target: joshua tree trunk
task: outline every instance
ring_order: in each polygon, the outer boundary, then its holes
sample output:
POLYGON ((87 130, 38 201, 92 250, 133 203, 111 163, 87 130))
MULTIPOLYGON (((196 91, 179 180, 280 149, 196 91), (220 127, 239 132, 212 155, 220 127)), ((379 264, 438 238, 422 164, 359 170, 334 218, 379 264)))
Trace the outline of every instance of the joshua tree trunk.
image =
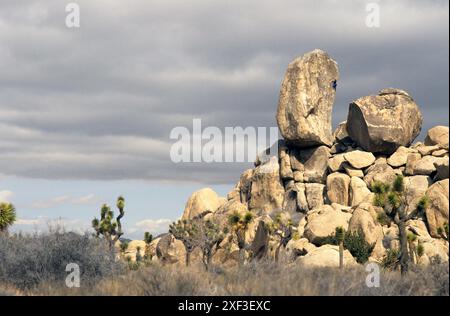
POLYGON ((238 253, 239 259, 239 266, 243 266, 245 262, 245 250, 244 248, 240 248, 239 251, 239 255, 238 253))
POLYGON ((190 264, 190 259, 191 251, 187 250, 186 253, 185 262, 187 268, 190 264))
POLYGON ((417 257, 415 249, 415 245, 414 242, 409 242, 409 253, 410 259, 412 264, 416 264, 418 260, 417 257))
POLYGON ((344 246, 343 241, 340 241, 339 244, 339 268, 342 269, 343 269, 344 265, 344 246))
POLYGON ((409 269, 409 262, 410 260, 408 248, 408 243, 406 229, 406 224, 404 220, 400 219, 398 221, 399 230, 400 248, 400 258, 401 274, 403 275, 407 273, 409 269))
POLYGON ((275 251, 275 262, 279 262, 279 258, 280 252, 282 245, 282 243, 280 242, 275 251))
POLYGON ((209 271, 209 267, 211 262, 212 256, 211 254, 204 254, 203 257, 203 261, 202 259, 205 269, 205 271, 209 271))

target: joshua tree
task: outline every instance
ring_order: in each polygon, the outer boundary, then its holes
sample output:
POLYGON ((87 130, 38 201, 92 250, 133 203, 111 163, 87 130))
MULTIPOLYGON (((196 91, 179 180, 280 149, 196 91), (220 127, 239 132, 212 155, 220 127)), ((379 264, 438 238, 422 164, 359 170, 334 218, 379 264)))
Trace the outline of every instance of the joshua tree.
POLYGON ((412 263, 416 263, 418 261, 417 250, 417 246, 416 248, 415 243, 417 240, 417 235, 411 232, 408 232, 407 235, 407 239, 410 252, 410 258, 412 263))
POLYGON ((120 250, 122 255, 124 255, 127 250, 129 246, 129 243, 125 241, 121 243, 120 246, 120 250))
POLYGON ((339 268, 342 269, 343 269, 344 265, 344 247, 345 231, 343 227, 336 227, 335 232, 335 234, 336 240, 339 246, 339 268))
POLYGON ((229 217, 228 221, 232 231, 236 237, 239 250, 239 265, 243 265, 245 261, 245 252, 248 247, 245 241, 245 235, 248 228, 251 222, 253 221, 254 217, 253 213, 249 212, 249 211, 242 215, 235 211, 229 217))
POLYGON ((205 220, 199 219, 198 228, 199 226, 197 237, 198 245, 202 251, 202 261, 204 265, 206 271, 208 271, 213 256, 219 248, 219 244, 223 241, 228 229, 222 231, 219 224, 212 220, 205 220))
POLYGON ((180 220, 171 224, 169 228, 169 232, 177 239, 183 242, 186 250, 186 257, 185 262, 188 267, 190 263, 190 256, 193 251, 197 245, 198 241, 198 226, 196 220, 180 220))
POLYGON ((287 244, 291 239, 293 235, 295 228, 292 221, 283 217, 282 213, 278 213, 275 218, 273 222, 269 227, 269 230, 274 234, 278 236, 280 240, 277 247, 275 251, 275 261, 278 262, 279 258, 280 251, 282 247, 286 247, 287 244))
POLYGON ((410 257, 408 249, 408 242, 406 226, 407 221, 422 215, 428 206, 429 201, 426 196, 422 197, 418 202, 415 208, 408 214, 407 213, 409 206, 404 187, 403 175, 397 175, 392 185, 389 185, 378 182, 374 182, 371 187, 371 189, 375 194, 374 204, 383 207, 386 214, 392 218, 399 228, 400 249, 399 258, 402 274, 405 274, 409 270, 410 257))
POLYGON ((142 257, 140 251, 141 253, 141 248, 142 247, 138 246, 136 248, 136 263, 138 264, 142 261, 142 257))
POLYGON ((151 261, 152 259, 151 251, 150 246, 150 245, 153 240, 153 235, 148 232, 145 232, 144 235, 145 248, 144 253, 144 259, 147 260, 151 261))
POLYGON ((108 242, 110 249, 113 249, 114 245, 117 241, 123 234, 121 220, 124 215, 124 211, 125 201, 121 195, 117 200, 116 205, 120 213, 114 221, 114 214, 108 205, 104 204, 101 209, 101 215, 100 219, 94 218, 92 221, 92 226, 96 232, 97 236, 103 235, 108 242))
POLYGON ((8 229, 8 227, 12 225, 16 220, 16 212, 15 208, 12 204, 8 203, 0 203, 0 233, 6 233, 8 229))

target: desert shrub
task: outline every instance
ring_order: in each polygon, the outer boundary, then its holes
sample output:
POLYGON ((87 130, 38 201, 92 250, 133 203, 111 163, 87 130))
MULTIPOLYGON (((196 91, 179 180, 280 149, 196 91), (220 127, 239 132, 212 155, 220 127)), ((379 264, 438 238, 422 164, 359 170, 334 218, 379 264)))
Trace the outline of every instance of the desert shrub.
POLYGON ((358 263, 363 263, 367 262, 373 250, 374 246, 370 244, 366 241, 363 233, 358 231, 353 232, 347 232, 345 236, 344 243, 344 247, 349 250, 352 255, 358 263))
POLYGON ((399 259, 400 253, 398 249, 388 249, 382 259, 381 264, 381 265, 384 269, 393 270, 397 268, 399 264, 399 259))
POLYGON ((379 212, 377 215, 377 219, 378 223, 382 225, 383 226, 389 226, 391 222, 391 221, 388 215, 384 212, 379 212))
POLYGON ((90 283, 104 277, 108 277, 122 269, 120 263, 115 262, 114 255, 104 241, 90 236, 57 230, 44 234, 22 235, 0 235, 0 283, 9 284, 22 289, 29 289, 43 282, 51 282, 64 285, 68 274, 65 270, 68 263, 77 263, 80 268, 81 283, 90 283))
MULTIPOLYGON (((356 260, 359 263, 365 263, 369 258, 373 250, 374 246, 368 243, 365 239, 364 233, 361 231, 356 231, 354 232, 345 232, 344 243, 344 248, 348 250, 356 260)), ((329 244, 334 245, 338 245, 338 241, 334 233, 326 237, 321 238, 316 244, 322 245, 329 244)))

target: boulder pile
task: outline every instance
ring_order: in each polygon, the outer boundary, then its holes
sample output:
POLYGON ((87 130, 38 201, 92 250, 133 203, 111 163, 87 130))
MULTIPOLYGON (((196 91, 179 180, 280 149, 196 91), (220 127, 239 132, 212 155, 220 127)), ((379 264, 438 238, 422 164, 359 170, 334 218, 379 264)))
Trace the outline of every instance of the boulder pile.
MULTIPOLYGON (((259 222, 270 224, 274 219, 274 214, 283 213, 293 221, 297 229, 294 237, 289 242, 285 249, 295 255, 302 264, 318 266, 338 266, 338 246, 323 244, 323 240, 335 232, 336 227, 342 227, 347 231, 362 231, 367 242, 374 246, 369 259, 380 262, 389 249, 399 249, 399 230, 396 223, 383 221, 383 208, 374 206, 371 185, 376 182, 391 183, 399 175, 403 175, 407 202, 411 209, 424 196, 429 197, 429 205, 422 217, 411 220, 407 223, 407 229, 418 237, 414 242, 423 245, 424 252, 417 263, 427 264, 435 257, 448 262, 449 245, 443 229, 449 220, 449 129, 446 125, 431 128, 423 142, 413 142, 422 129, 422 113, 410 94, 402 89, 386 88, 374 95, 362 97, 350 103, 346 122, 342 122, 333 132, 331 117, 339 72, 337 63, 324 51, 315 50, 296 59, 289 65, 282 83, 276 119, 283 139, 278 140, 278 154, 264 161, 257 159, 254 168, 244 171, 237 183, 226 198, 220 198, 210 189, 204 189, 195 193, 189 198, 182 219, 189 219, 206 211, 225 226, 228 214, 250 211, 256 216, 245 237, 250 243, 269 244, 268 256, 272 255, 277 241, 275 236, 269 236, 267 241, 259 240, 257 229, 259 222)), ((222 263, 236 258, 237 247, 224 242, 218 254, 222 263)), ((346 250, 344 262, 356 264, 355 258, 346 250)), ((162 258, 168 257, 163 250, 171 247, 167 245, 157 245, 162 258)), ((167 243, 174 240, 167 237, 159 241, 167 243)))

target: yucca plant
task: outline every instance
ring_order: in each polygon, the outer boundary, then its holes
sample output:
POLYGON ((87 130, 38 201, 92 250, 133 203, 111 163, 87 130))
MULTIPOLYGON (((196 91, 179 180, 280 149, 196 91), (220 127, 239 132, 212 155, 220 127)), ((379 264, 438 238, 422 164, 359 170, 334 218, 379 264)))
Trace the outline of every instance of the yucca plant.
POLYGON ((112 250, 115 244, 123 234, 121 220, 124 215, 125 199, 121 196, 119 196, 116 205, 119 211, 119 215, 114 220, 114 213, 111 209, 107 204, 103 204, 100 211, 100 219, 96 218, 92 219, 92 227, 94 228, 97 237, 103 236, 107 241, 111 250, 112 250))
MULTIPOLYGON (((402 274, 404 275, 409 269, 411 258, 408 247, 409 243, 406 228, 407 221, 422 215, 428 207, 429 201, 428 197, 425 196, 420 199, 413 210, 408 215, 407 212, 409 206, 404 187, 404 177, 398 174, 391 185, 387 184, 383 184, 379 182, 375 182, 371 185, 371 189, 375 194, 374 204, 380 206, 380 201, 385 201, 383 207, 386 214, 398 225, 399 229, 400 248, 399 253, 399 260, 402 274)), ((391 257, 394 253, 394 252, 390 253, 391 257)))
POLYGON ((285 248, 288 243, 292 238, 295 230, 296 230, 291 219, 285 218, 282 213, 277 213, 272 223, 268 226, 270 233, 271 233, 279 237, 279 242, 275 250, 275 262, 279 262, 280 251, 283 247, 285 248))
POLYGON ((138 264, 142 261, 141 248, 142 247, 138 246, 136 248, 136 263, 138 264))
POLYGON ((153 260, 152 259, 151 250, 150 246, 153 240, 153 235, 148 232, 145 232, 144 235, 145 248, 144 253, 144 260, 149 261, 153 260))
POLYGON ((16 220, 16 212, 15 208, 12 204, 8 203, 0 203, 0 233, 6 233, 8 229, 16 220))
POLYGON ((198 240, 198 245, 202 251, 202 260, 205 270, 208 271, 211 263, 212 258, 219 248, 219 244, 223 241, 227 233, 227 229, 222 230, 217 222, 213 220, 206 220, 198 219, 199 223, 198 225, 199 229, 198 240))
POLYGON ((122 254, 123 256, 127 250, 129 246, 129 243, 126 241, 125 241, 121 243, 120 246, 120 250, 122 254))
POLYGON ((254 220, 254 215, 252 212, 248 211, 243 214, 238 214, 240 213, 236 211, 229 215, 228 222, 231 230, 234 234, 237 240, 237 244, 239 249, 239 265, 243 265, 245 262, 245 252, 249 245, 246 244, 245 239, 245 235, 250 224, 254 220))

